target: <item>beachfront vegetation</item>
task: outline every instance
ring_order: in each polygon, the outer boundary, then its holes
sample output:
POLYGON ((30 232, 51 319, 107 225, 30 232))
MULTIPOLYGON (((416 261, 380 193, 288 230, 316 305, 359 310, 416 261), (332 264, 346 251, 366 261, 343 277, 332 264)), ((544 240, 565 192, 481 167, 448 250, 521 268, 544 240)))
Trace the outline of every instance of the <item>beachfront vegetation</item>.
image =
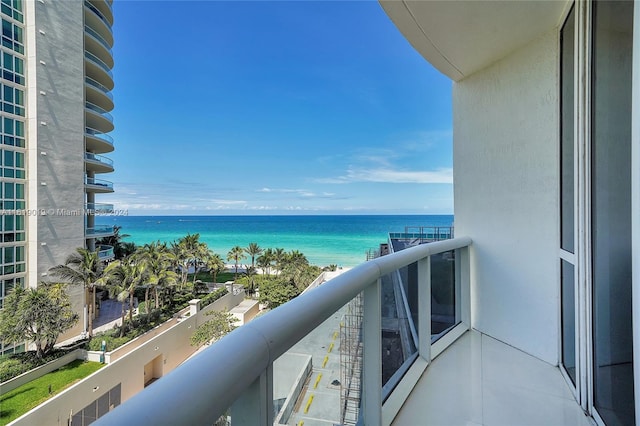
POLYGON ((241 262, 245 257, 243 248, 239 246, 234 246, 227 254, 227 260, 234 261, 234 271, 235 273, 234 280, 237 280, 238 272, 238 268, 239 262, 241 262))
MULTIPOLYGON (((250 297, 259 292, 259 301, 270 308, 275 308, 300 294, 321 272, 320 268, 310 265, 304 254, 295 250, 288 252, 281 248, 262 248, 255 242, 244 248, 236 246, 227 253, 227 259, 233 261, 232 272, 226 272, 223 257, 209 249, 197 233, 188 235, 172 243, 155 242, 138 247, 132 252, 106 265, 98 259, 97 253, 82 249, 78 249, 68 257, 64 265, 58 265, 50 270, 50 275, 74 285, 82 285, 87 296, 86 307, 89 312, 89 347, 93 350, 99 350, 103 339, 110 350, 138 336, 174 316, 176 312, 187 307, 189 300, 197 297, 201 299, 203 307, 232 290, 224 288, 209 293, 210 283, 227 282, 233 279, 235 283, 243 285, 250 297), (97 289, 106 290, 110 296, 122 302, 121 325, 93 337, 92 322, 97 289), (251 266, 240 263, 248 256, 251 260, 251 266), (136 316, 136 299, 141 302, 136 316)), ((56 338, 70 326, 63 321, 78 320, 77 315, 70 317, 65 307, 70 307, 68 300, 48 298, 59 301, 56 308, 65 314, 56 324, 57 334, 47 340, 31 335, 17 340, 41 341, 40 356, 51 350, 56 338)), ((2 321, 2 325, 28 321, 27 313, 16 312, 11 321, 2 321)), ((12 303, 12 297, 19 300, 27 291, 20 289, 5 299, 5 306, 12 303)), ((119 227, 117 238, 109 243, 124 245, 119 227)), ((36 291, 44 291, 57 285, 44 283, 36 291)), ((11 310, 4 309, 5 316, 11 310)), ((46 330, 41 325, 38 330, 46 330)))
POLYGON ((92 336, 93 320, 95 309, 95 283, 101 275, 103 271, 103 264, 100 260, 97 252, 88 250, 83 248, 77 248, 75 252, 71 253, 67 258, 65 264, 55 266, 49 270, 50 274, 60 279, 73 285, 78 285, 83 287, 85 291, 85 298, 87 290, 89 292, 88 303, 86 299, 84 304, 87 308, 88 314, 88 335, 92 336))
POLYGON ((200 346, 210 341, 214 341, 218 340, 236 328, 234 324, 236 320, 232 314, 225 310, 226 311, 210 311, 205 314, 206 316, 211 317, 205 323, 199 326, 191 337, 190 342, 192 346, 200 346))
POLYGON ((120 234, 121 226, 116 225, 113 227, 114 231, 113 234, 110 236, 98 239, 96 242, 96 246, 105 245, 112 246, 114 251, 114 255, 116 259, 121 259, 126 257, 134 253, 136 249, 136 245, 132 242, 124 242, 121 240, 130 236, 129 234, 120 234))
POLYGON ((60 334, 69 329, 78 321, 78 315, 72 310, 68 295, 65 289, 66 285, 57 283, 42 283, 36 288, 23 289, 22 287, 17 287, 5 298, 3 308, 0 312, 0 340, 16 344, 26 341, 33 342, 36 348, 36 357, 41 359, 53 351, 56 342, 60 334))
POLYGON ((75 360, 69 364, 4 394, 0 398, 0 425, 4 425, 9 423, 76 382, 86 377, 104 366, 104 364, 93 362, 87 362, 80 360, 75 360))

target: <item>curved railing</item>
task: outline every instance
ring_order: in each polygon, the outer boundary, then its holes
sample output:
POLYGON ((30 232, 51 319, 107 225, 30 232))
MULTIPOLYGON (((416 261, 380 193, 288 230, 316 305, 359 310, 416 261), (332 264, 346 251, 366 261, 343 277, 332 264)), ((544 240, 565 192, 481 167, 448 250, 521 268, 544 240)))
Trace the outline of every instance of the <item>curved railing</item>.
POLYGON ((108 88, 95 80, 89 77, 85 77, 85 83, 95 88, 100 90, 103 94, 113 101, 113 95, 108 88))
POLYGON ((98 251, 98 255, 99 259, 103 260, 108 259, 115 257, 114 252, 114 247, 109 245, 102 245, 97 247, 98 251))
POLYGON ((113 190, 113 183, 105 180, 88 177, 86 177, 85 180, 85 184, 88 185, 98 186, 107 189, 113 190))
POLYGON ((84 5, 88 8, 104 23, 106 24, 106 25, 109 29, 111 32, 111 24, 101 11, 88 1, 85 0, 84 5))
POLYGON ((113 204, 103 203, 86 203, 85 207, 87 211, 88 212, 92 214, 106 214, 113 213, 114 209, 114 208, 113 204))
POLYGON ((85 133, 101 140, 111 145, 113 145, 113 138, 110 136, 98 130, 91 128, 87 127, 86 129, 85 127, 85 133))
POLYGON ((108 112, 104 109, 94 104, 87 101, 85 103, 85 107, 90 110, 99 114, 109 121, 113 123, 113 116, 108 112))
MULTIPOLYGON (((348 271, 260 317, 240 327, 130 399, 98 420, 95 425, 109 425, 128 424, 133 419, 144 419, 145 424, 163 425, 186 424, 212 424, 231 407, 232 424, 273 424, 273 362, 309 333, 358 295, 363 293, 362 350, 364 354, 362 372, 362 424, 373 425, 386 423, 382 420, 381 347, 381 282, 384 277, 403 268, 417 263, 418 283, 419 348, 421 357, 430 357, 436 344, 443 345, 446 338, 432 344, 430 320, 431 292, 430 257, 456 250, 456 265, 466 288, 456 303, 463 303, 462 310, 468 309, 468 256, 466 249, 471 243, 471 238, 463 237, 413 247, 366 262, 348 271), (176 401, 176 391, 180 396, 180 401, 176 401)), ((468 314, 462 313, 464 319, 450 332, 468 329, 468 314)))
POLYGON ((95 39, 99 43, 111 54, 112 54, 112 49, 108 42, 96 31, 90 27, 86 25, 85 26, 84 28, 86 33, 87 33, 95 39))
POLYGON ((93 153, 85 152, 85 159, 88 160, 98 162, 113 167, 113 160, 107 157, 100 155, 95 154, 93 153))
POLYGON ((109 77, 113 79, 113 74, 111 70, 108 65, 95 55, 85 50, 85 59, 87 59, 92 62, 99 67, 105 72, 107 73, 109 77))
POLYGON ((100 225, 102 226, 97 226, 90 228, 85 228, 85 235, 87 236, 98 235, 109 234, 113 234, 114 230, 114 226, 104 225, 100 225))

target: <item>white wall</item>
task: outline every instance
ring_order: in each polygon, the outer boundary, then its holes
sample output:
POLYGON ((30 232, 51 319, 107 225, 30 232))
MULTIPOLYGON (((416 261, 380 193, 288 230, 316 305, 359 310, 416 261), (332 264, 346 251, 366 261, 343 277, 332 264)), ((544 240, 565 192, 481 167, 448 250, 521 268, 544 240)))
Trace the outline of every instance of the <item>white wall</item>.
MULTIPOLYGON (((162 356, 162 372, 157 364, 153 364, 157 375, 165 375, 174 369, 198 349, 190 345, 190 337, 198 326, 210 319, 205 314, 212 310, 222 311, 228 310, 242 301, 244 297, 244 291, 237 295, 227 294, 203 309, 198 314, 189 316, 170 329, 164 331, 115 361, 72 386, 11 423, 13 425, 66 425, 69 414, 78 412, 117 385, 121 385, 121 401, 123 402, 142 390, 146 381, 144 366, 162 356)), ((176 395, 179 396, 180 390, 176 388, 176 395)))
POLYGON ((453 93, 454 115, 454 189, 456 234, 470 236, 473 240, 471 253, 472 327, 555 365, 558 361, 559 263, 558 255, 559 237, 559 103, 558 30, 553 30, 487 68, 455 84, 453 93))

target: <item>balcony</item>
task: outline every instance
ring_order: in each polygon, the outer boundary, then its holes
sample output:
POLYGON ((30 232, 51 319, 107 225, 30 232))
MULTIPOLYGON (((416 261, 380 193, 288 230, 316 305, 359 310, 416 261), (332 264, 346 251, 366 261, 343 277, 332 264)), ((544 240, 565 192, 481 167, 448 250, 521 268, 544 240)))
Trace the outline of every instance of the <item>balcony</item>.
POLYGON ((113 246, 107 245, 103 245, 96 247, 96 249, 98 251, 98 255, 99 259, 103 261, 107 261, 111 260, 115 258, 114 250, 113 246))
POLYGON ((114 171, 113 160, 104 156, 86 152, 85 155, 85 166, 87 171, 91 171, 95 173, 109 173, 114 171))
POLYGON ((114 231, 114 226, 103 225, 105 226, 98 226, 89 228, 85 228, 85 237, 90 239, 97 238, 107 237, 113 235, 114 231))
POLYGON ((102 0, 89 0, 90 4, 93 8, 98 9, 98 13, 101 15, 101 19, 104 19, 106 23, 109 23, 109 27, 113 25, 113 15, 111 2, 106 1, 102 0))
POLYGON ((112 69, 114 64, 111 48, 108 42, 96 31, 90 27, 85 25, 84 30, 85 30, 84 35, 85 49, 96 55, 106 64, 112 69))
POLYGON ((103 13, 102 9, 106 9, 103 7, 99 8, 92 2, 86 0, 84 1, 85 11, 85 22, 93 28, 99 30, 109 42, 111 46, 113 45, 112 26, 113 23, 105 16, 110 14, 112 19, 112 13, 103 13))
POLYGON ((87 192, 100 193, 110 193, 114 191, 112 182, 104 180, 89 177, 85 177, 85 189, 87 192))
POLYGON ((85 207, 86 211, 90 214, 108 214, 113 213, 114 209, 113 204, 103 203, 86 203, 85 207))
POLYGON ((90 52, 85 50, 84 54, 85 60, 85 66, 86 74, 91 78, 97 81, 104 86, 108 88, 108 90, 112 90, 114 86, 113 78, 113 74, 110 67, 101 59, 90 52))
MULTIPOLYGON (((367 262, 302 295, 288 303, 241 327, 207 349, 199 356, 184 364, 101 419, 98 424, 120 424, 135 413, 149 423, 178 424, 212 424, 229 409, 234 424, 272 424, 276 415, 274 411, 274 383, 281 379, 274 372, 274 362, 297 343, 338 311, 362 312, 345 321, 339 350, 348 352, 346 359, 353 357, 339 382, 349 383, 351 411, 340 414, 340 406, 349 405, 347 400, 332 404, 337 413, 328 420, 344 423, 360 420, 369 425, 390 423, 431 359, 441 353, 469 329, 469 238, 458 238, 414 247, 367 262), (181 389, 181 395, 189 404, 173 404, 176 389, 181 389), (390 339, 395 342, 394 348, 402 348, 402 355, 383 350, 390 344, 390 339), (432 268, 438 271, 441 265, 451 273, 445 277, 432 273, 432 268), (407 304, 407 293, 414 297, 411 308, 407 304), (436 303, 431 302, 441 294, 449 294, 436 303), (202 380, 202 371, 207 371, 207 376, 216 379, 202 380), (446 299, 452 302, 455 293, 455 306, 446 306, 446 299), (171 410, 157 409, 171 404, 171 410), (361 400, 364 408, 359 410, 361 400)), ((317 393, 314 404, 324 406, 321 393, 317 393)), ((305 420, 290 417, 288 423, 305 420)), ((314 393, 309 385, 307 395, 314 393)))
POLYGON ((88 151, 99 153, 105 153, 110 152, 114 150, 113 143, 113 138, 103 132, 93 128, 85 127, 85 146, 88 151))
POLYGON ((93 79, 89 77, 85 77, 85 89, 86 97, 87 101, 99 106, 105 110, 109 111, 114 108, 113 96, 109 89, 105 86, 93 79))
POLYGON ((113 116, 108 112, 104 109, 96 105, 89 102, 85 102, 85 113, 86 125, 90 128, 94 129, 103 133, 108 133, 114 129, 113 116))

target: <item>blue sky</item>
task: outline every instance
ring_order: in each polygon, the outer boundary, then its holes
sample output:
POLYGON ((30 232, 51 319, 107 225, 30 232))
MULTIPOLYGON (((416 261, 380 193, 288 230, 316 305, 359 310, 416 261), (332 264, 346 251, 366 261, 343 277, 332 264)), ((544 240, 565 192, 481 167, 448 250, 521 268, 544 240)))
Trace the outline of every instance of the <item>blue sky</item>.
POLYGON ((451 83, 415 52, 375 1, 266 1, 254 2, 194 1, 115 1, 114 6, 115 111, 115 152, 108 155, 115 160, 116 173, 100 176, 113 181, 117 192, 99 198, 135 215, 216 214, 447 214, 453 213, 451 83))

